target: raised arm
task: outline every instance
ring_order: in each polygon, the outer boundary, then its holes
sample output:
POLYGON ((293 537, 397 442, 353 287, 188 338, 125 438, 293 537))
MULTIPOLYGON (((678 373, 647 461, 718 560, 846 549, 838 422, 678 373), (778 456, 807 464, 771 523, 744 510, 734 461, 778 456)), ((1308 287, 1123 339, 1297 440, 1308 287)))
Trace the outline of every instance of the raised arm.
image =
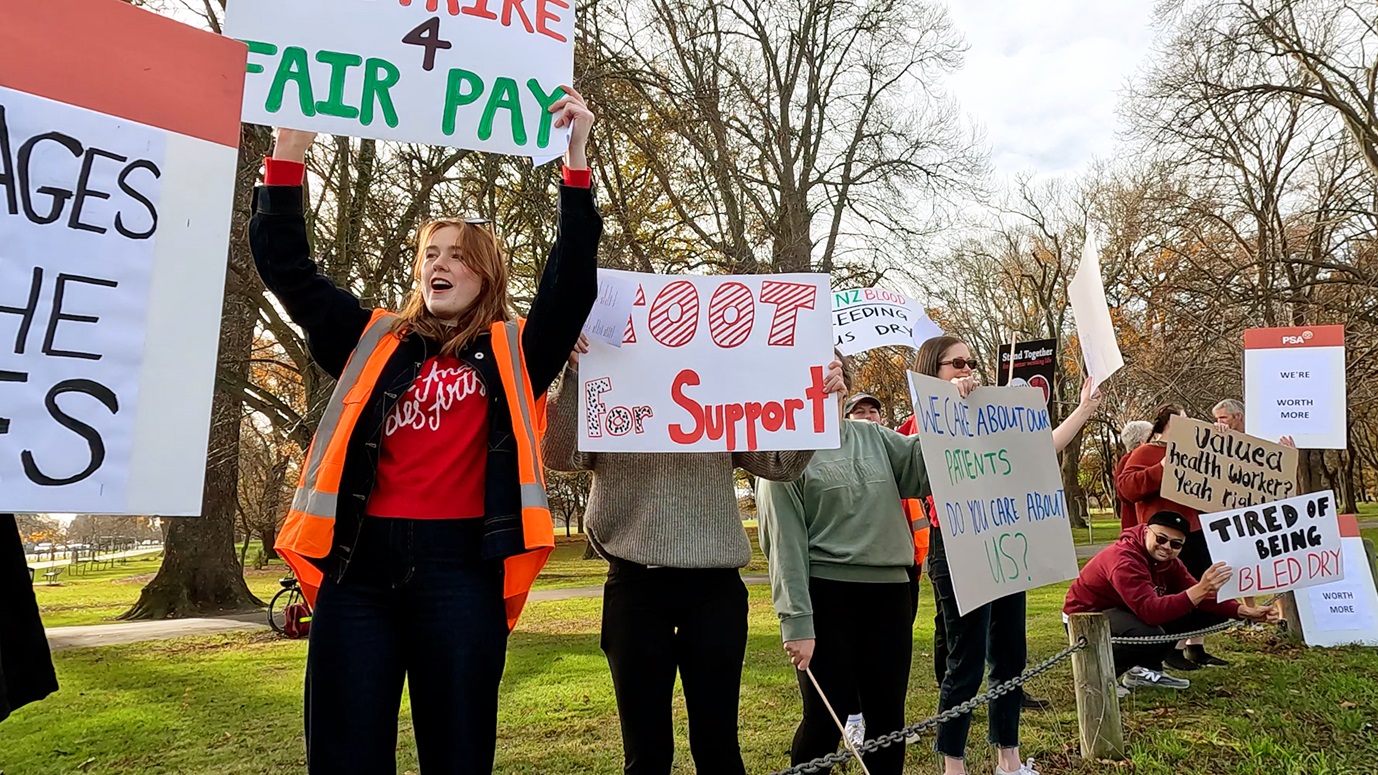
POLYGON ((1101 396, 1099 390, 1091 391, 1091 377, 1087 377, 1083 384, 1078 407, 1052 431, 1056 452, 1061 453, 1076 436, 1095 412, 1101 401, 1101 396))
POLYGON ((357 298, 320 273, 311 256, 303 207, 304 155, 314 138, 314 133, 282 129, 277 131, 273 156, 269 161, 268 184, 254 189, 253 212, 249 225, 249 242, 257 270, 265 285, 281 303, 291 320, 303 329, 311 355, 328 374, 338 378, 370 319, 370 312, 362 308, 357 298))
POLYGON ((919 436, 905 436, 882 426, 876 425, 873 430, 879 434, 886 449, 900 495, 904 499, 914 499, 925 498, 933 493, 931 488, 922 454, 919 436))
POLYGON ((564 177, 559 193, 559 220, 555 242, 548 258, 527 318, 522 340, 528 373, 536 394, 544 393, 559 374, 577 340, 597 296, 597 248, 602 232, 602 220, 593 200, 586 156, 586 144, 594 117, 576 91, 564 85, 565 95, 548 109, 556 115, 552 126, 559 128, 573 124, 564 177))

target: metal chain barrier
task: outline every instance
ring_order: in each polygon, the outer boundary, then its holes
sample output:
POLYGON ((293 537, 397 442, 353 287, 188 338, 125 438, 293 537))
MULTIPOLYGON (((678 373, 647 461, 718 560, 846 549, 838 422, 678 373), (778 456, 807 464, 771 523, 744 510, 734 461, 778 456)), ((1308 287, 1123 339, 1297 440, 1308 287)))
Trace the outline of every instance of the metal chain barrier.
POLYGON ((1160 644, 1179 641, 1219 633, 1239 626, 1243 622, 1236 620, 1232 620, 1216 625, 1191 632, 1181 633, 1171 633, 1158 636, 1128 637, 1111 637, 1110 642, 1114 645, 1141 645, 1160 644))
MULTIPOLYGON (((895 744, 904 744, 910 736, 935 728, 939 725, 948 722, 1008 693, 1049 670, 1075 653, 1086 648, 1088 644, 1085 638, 1080 638, 1077 643, 1073 644, 1018 676, 936 716, 866 742, 857 748, 858 753, 864 755, 895 744)), ((832 754, 779 771, 773 775, 803 775, 827 770, 854 757, 850 751, 842 750, 832 754)))

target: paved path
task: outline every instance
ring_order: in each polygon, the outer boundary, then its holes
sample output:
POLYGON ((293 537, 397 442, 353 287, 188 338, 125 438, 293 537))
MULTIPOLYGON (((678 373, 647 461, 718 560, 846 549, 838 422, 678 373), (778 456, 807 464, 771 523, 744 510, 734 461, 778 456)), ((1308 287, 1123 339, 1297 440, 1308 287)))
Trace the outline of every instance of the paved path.
MULTIPOLYGON (((226 617, 185 619, 49 628, 47 633, 50 646, 55 650, 125 644, 198 635, 268 629, 264 612, 252 612, 226 617)), ((586 599, 602 597, 602 585, 557 589, 539 590, 531 593, 529 600, 533 602, 545 602, 571 599, 586 599)), ((1075 547, 1078 559, 1088 559, 1109 543, 1100 543, 1075 547)), ((769 584, 768 575, 748 574, 743 576, 744 583, 751 585, 769 584)), ((1378 519, 1359 522, 1361 530, 1378 528, 1378 519)))

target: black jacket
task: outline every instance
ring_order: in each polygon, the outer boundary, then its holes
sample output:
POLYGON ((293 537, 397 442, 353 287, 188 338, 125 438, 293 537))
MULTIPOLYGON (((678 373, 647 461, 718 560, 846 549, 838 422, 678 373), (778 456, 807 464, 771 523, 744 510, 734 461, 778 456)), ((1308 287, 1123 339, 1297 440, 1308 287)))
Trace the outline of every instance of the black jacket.
POLYGON ((48 645, 14 514, 0 514, 0 720, 7 718, 13 710, 46 697, 58 688, 48 645))
MULTIPOLYGON (((308 244, 301 186, 261 186, 255 190, 249 237, 258 273, 295 323, 303 329, 311 355, 323 369, 337 380, 366 327, 372 312, 361 307, 358 299, 318 272, 308 244)), ((564 366, 597 294, 596 253, 603 225, 589 189, 560 186, 559 229, 529 313, 522 338, 526 365, 535 395, 542 395, 564 366)), ((404 339, 383 370, 350 438, 340 486, 333 552, 320 566, 328 573, 343 574, 360 533, 368 499, 374 484, 384 422, 399 398, 418 376, 423 363, 438 353, 440 344, 413 334, 404 339)), ((489 335, 485 333, 458 354, 460 359, 478 372, 487 390, 489 427, 482 554, 485 559, 502 559, 524 551, 517 446, 489 335)))

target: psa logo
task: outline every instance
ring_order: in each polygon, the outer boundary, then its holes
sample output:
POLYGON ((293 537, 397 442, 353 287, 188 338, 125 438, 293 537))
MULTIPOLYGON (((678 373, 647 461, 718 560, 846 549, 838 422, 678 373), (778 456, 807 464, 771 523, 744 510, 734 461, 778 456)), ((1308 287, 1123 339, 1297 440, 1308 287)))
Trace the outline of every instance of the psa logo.
POLYGON ((1309 330, 1305 330, 1300 336, 1292 335, 1286 335, 1281 337, 1282 344, 1287 345, 1297 345, 1313 339, 1313 332, 1309 330))

